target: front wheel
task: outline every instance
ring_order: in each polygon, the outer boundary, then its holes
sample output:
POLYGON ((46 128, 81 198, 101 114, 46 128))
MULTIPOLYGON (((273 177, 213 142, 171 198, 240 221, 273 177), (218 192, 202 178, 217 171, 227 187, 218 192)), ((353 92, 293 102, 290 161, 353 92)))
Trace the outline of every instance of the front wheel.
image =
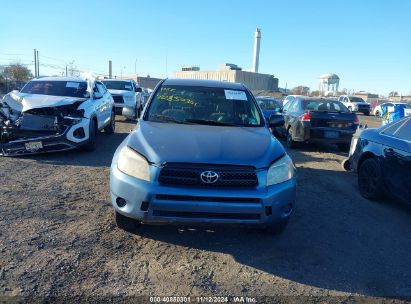
POLYGON ((115 114, 113 110, 111 113, 111 117, 109 125, 107 125, 104 129, 104 130, 106 134, 113 134, 115 131, 115 114))
POLYGON ((82 147, 84 151, 91 152, 95 150, 96 146, 97 127, 95 120, 96 119, 91 119, 89 125, 89 138, 86 144, 82 147))
POLYGON ((141 222, 131 218, 125 216, 115 211, 115 222, 118 228, 119 228, 128 232, 134 232, 140 225, 141 227, 141 222))
POLYGON ((348 109, 351 113, 352 111, 352 107, 350 106, 349 105, 348 109))
POLYGON ((377 110, 375 113, 376 118, 377 117, 380 117, 380 112, 377 110))
POLYGON ((359 190, 362 196, 367 199, 372 200, 377 200, 382 198, 383 194, 383 182, 382 171, 381 166, 379 162, 376 158, 369 158, 364 161, 360 166, 358 172, 358 182, 359 190))

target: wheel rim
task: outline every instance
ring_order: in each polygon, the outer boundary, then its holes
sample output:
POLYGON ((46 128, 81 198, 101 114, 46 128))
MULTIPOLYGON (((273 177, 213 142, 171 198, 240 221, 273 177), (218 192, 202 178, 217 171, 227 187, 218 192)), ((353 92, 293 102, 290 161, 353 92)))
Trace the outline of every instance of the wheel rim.
POLYGON ((378 184, 378 177, 377 168, 373 165, 369 163, 366 163, 361 166, 361 169, 359 173, 359 182, 360 190, 366 195, 370 195, 374 193, 378 184))

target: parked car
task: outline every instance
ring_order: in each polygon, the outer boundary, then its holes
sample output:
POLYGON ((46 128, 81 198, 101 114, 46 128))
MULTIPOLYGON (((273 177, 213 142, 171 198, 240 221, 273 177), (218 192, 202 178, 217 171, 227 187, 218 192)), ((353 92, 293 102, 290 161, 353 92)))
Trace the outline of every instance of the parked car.
POLYGON ((388 113, 392 113, 394 110, 394 106, 397 105, 403 105, 404 107, 404 112, 405 116, 411 115, 411 104, 406 103, 402 102, 386 102, 375 107, 373 113, 375 116, 380 117, 381 117, 382 111, 382 106, 387 106, 388 113))
POLYGON ((294 208, 296 189, 295 166, 279 141, 272 135, 254 98, 248 89, 242 84, 215 81, 180 79, 167 79, 159 82, 135 129, 120 145, 114 155, 111 167, 110 183, 111 199, 118 227, 127 230, 132 230, 141 223, 195 223, 252 225, 271 228, 278 232, 284 229, 294 208))
POLYGON ((355 135, 351 144, 350 154, 348 159, 344 161, 344 169, 351 170, 358 174, 358 185, 361 195, 366 198, 372 200, 377 200, 388 194, 411 204, 411 115, 376 129, 371 129, 359 128, 355 135))
POLYGON ((278 114, 282 107, 282 103, 271 97, 267 96, 258 96, 260 97, 256 97, 256 100, 261 109, 266 120, 268 122, 271 116, 271 115, 278 114))
POLYGON ((360 112, 366 115, 369 115, 371 110, 370 105, 370 104, 366 102, 360 97, 354 96, 343 95, 338 98, 338 101, 345 105, 348 109, 349 111, 354 112, 360 112))
POLYGON ((293 101, 297 98, 300 97, 305 97, 302 95, 290 95, 286 96, 283 100, 283 104, 282 104, 284 108, 287 104, 288 104, 293 101))
POLYGON ((57 77, 46 77, 32 80, 25 85, 20 92, 13 91, 5 96, 0 103, 0 155, 17 155, 66 150, 81 147, 88 151, 95 150, 97 132, 103 130, 109 134, 114 133, 115 125, 114 103, 110 94, 101 82, 79 78, 57 77))
POLYGON ((137 119, 140 115, 143 108, 144 99, 143 97, 142 90, 135 81, 131 80, 111 79, 106 79, 102 81, 106 87, 113 97, 115 105, 116 114, 122 115, 129 119, 137 119))
POLYGON ((355 113, 350 112, 343 104, 337 101, 333 100, 319 98, 305 97, 296 97, 293 101, 287 104, 282 110, 284 118, 284 127, 281 132, 286 139, 287 146, 294 149, 298 143, 307 142, 324 142, 337 145, 341 150, 348 150, 350 145, 351 139, 359 124, 359 120, 355 113))

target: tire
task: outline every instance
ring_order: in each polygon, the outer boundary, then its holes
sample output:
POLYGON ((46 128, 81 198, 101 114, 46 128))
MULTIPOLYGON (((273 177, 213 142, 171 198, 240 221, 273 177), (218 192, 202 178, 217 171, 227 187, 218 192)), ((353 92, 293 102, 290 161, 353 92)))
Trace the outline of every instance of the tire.
POLYGON ((137 220, 127 217, 115 211, 115 222, 118 228, 128 232, 134 232, 140 225, 141 227, 141 222, 137 220))
POLYGON ((352 107, 350 106, 349 105, 348 109, 351 113, 352 111, 352 107))
POLYGON ((283 233, 287 227, 289 222, 289 218, 285 219, 287 220, 282 220, 274 224, 266 226, 261 229, 264 233, 267 233, 275 235, 279 235, 283 233))
POLYGON ((114 134, 115 132, 115 112, 113 111, 112 110, 111 117, 109 125, 107 125, 104 129, 104 131, 105 133, 111 135, 109 134, 114 134))
POLYGON ((361 164, 358 170, 358 185, 360 193, 364 198, 371 200, 378 200, 382 198, 384 193, 382 170, 379 161, 375 158, 368 158, 361 164))
POLYGON ((349 158, 347 158, 343 160, 341 164, 342 168, 346 171, 352 171, 351 164, 351 162, 349 158))
POLYGON ((348 152, 350 148, 350 144, 344 143, 342 144, 337 144, 338 149, 343 152, 348 152))
POLYGON ((292 130, 290 127, 287 131, 286 138, 286 143, 287 147, 292 149, 296 148, 297 144, 294 140, 293 137, 292 130))
POLYGON ((90 120, 89 129, 89 138, 86 144, 83 145, 82 148, 84 151, 91 152, 95 150, 96 146, 97 128, 94 117, 93 119, 90 120))
POLYGON ((376 118, 377 117, 380 117, 380 112, 377 110, 375 113, 376 118))

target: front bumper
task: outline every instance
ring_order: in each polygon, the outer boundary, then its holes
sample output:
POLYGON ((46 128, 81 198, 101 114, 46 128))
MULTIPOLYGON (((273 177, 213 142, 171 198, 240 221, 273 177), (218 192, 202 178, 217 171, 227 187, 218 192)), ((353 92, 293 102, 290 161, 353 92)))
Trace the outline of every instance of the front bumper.
POLYGON ((323 127, 306 127, 302 129, 294 139, 295 141, 306 142, 318 143, 339 144, 349 144, 355 131, 351 129, 343 130, 345 129, 339 129, 323 127))
POLYGON ((26 139, 18 139, 10 141, 6 143, 0 143, 0 156, 14 156, 36 154, 50 152, 55 152, 68 150, 76 148, 84 144, 89 139, 89 119, 83 118, 78 124, 67 127, 64 132, 58 134, 38 137, 34 137, 26 139), (41 142, 42 147, 34 150, 27 149, 26 144, 32 143, 35 142, 41 142), (82 129, 82 136, 79 138, 75 136, 75 131, 82 129))
MULTIPOLYGON (((156 182, 147 182, 127 175, 119 171, 116 164, 112 164, 110 178, 111 201, 115 210, 125 216, 139 220, 146 223, 168 223, 221 224, 269 225, 286 219, 291 215, 295 203, 296 185, 295 177, 287 182, 267 187, 260 187, 249 189, 219 189, 163 186, 156 182), (117 203, 118 197, 124 199, 127 203, 122 208, 117 203)), ((258 172, 258 180, 265 180, 267 172, 258 172)))
POLYGON ((136 114, 135 105, 130 105, 115 103, 115 112, 117 115, 121 115, 127 118, 129 118, 131 119, 136 117, 136 114))

